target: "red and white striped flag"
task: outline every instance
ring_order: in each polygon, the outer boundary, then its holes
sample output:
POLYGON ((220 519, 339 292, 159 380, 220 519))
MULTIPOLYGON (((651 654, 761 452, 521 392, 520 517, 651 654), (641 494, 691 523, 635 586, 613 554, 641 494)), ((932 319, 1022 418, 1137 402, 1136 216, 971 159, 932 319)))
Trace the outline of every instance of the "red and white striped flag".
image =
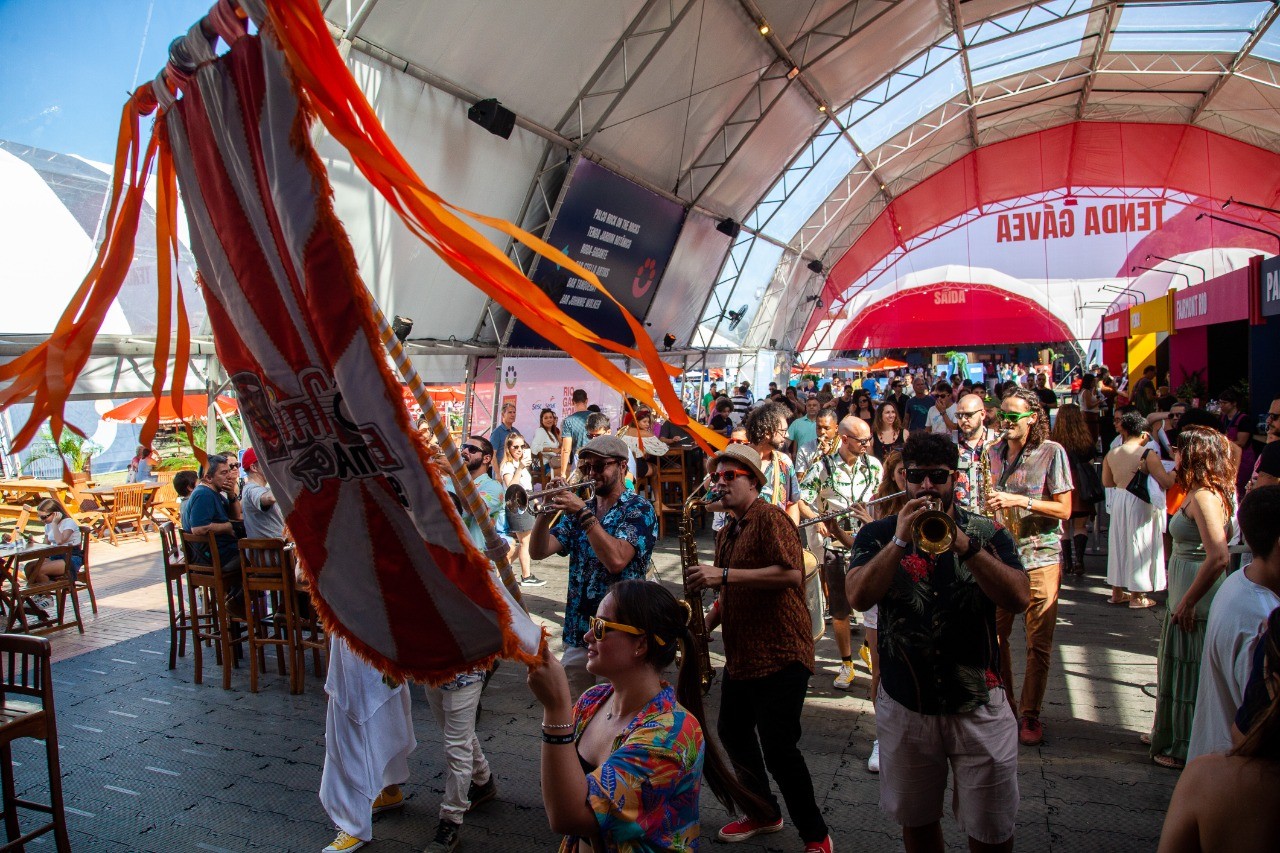
POLYGON ((327 175, 314 149, 282 56, 268 38, 243 37, 222 58, 194 57, 201 65, 166 116, 169 145, 181 187, 219 357, 236 387, 243 416, 327 617, 356 650, 390 673, 438 681, 496 655, 523 657, 536 654, 541 634, 469 539, 405 409, 399 384, 389 369, 370 296, 360 278, 349 242, 333 211, 327 175))

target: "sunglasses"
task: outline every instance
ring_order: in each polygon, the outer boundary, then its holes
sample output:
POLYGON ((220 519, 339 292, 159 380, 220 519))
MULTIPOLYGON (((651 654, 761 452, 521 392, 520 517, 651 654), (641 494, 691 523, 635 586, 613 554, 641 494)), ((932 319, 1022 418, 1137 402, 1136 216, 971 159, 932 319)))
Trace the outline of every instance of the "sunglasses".
POLYGON ((957 410, 955 414, 957 418, 966 418, 984 415, 986 410, 980 408, 979 410, 969 411, 961 411, 957 410))
MULTIPOLYGON (((1280 419, 1280 414, 1274 413, 1269 413, 1265 416, 1267 421, 1272 421, 1280 419)), ((1171 417, 1175 417, 1172 414, 1171 417)))
POLYGON ((746 477, 750 475, 745 472, 731 470, 730 471, 716 472, 710 475, 711 482, 721 482, 726 484, 730 484, 740 477, 746 477))
MULTIPOLYGON (((646 632, 632 626, 604 620, 598 617, 590 617, 589 620, 592 637, 597 641, 601 641, 609 630, 618 631, 636 636, 645 636, 646 632)), ((661 647, 667 644, 659 637, 655 636, 653 638, 661 647)))
POLYGON ((863 445, 870 445, 873 441, 873 437, 861 438, 849 435, 843 435, 840 437, 844 440, 857 443, 863 445))
POLYGON ((1016 423, 1034 415, 1034 412, 1011 412, 1003 411, 998 415, 1003 421, 1010 423, 1016 423))
POLYGON ((39 520, 46 522, 52 520, 53 516, 52 514, 43 515, 38 515, 39 520))
POLYGON ((602 473, 607 470, 608 466, 613 464, 618 460, 612 459, 608 459, 593 463, 589 462, 584 462, 579 464, 579 469, 584 472, 593 474, 602 473))
POLYGON ((514 443, 509 446, 513 449, 519 450, 520 449, 524 449, 528 447, 528 445, 522 443, 516 444, 514 443))
POLYGON ((461 451, 467 453, 483 454, 483 449, 473 445, 465 444, 461 447, 461 451))
POLYGON ((953 472, 949 469, 943 468, 933 468, 931 469, 907 469, 905 472, 905 477, 908 483, 915 484, 920 484, 924 482, 926 478, 934 485, 941 485, 947 482, 953 472))

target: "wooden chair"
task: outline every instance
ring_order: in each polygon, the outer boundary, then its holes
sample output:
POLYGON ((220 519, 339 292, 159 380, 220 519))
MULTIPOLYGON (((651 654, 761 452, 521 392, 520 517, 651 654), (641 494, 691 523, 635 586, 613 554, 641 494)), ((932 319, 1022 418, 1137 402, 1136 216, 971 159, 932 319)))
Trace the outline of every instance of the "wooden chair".
MULTIPOLYGON (((145 541, 149 541, 144 524, 146 516, 146 484, 129 484, 115 487, 113 491, 114 500, 112 506, 106 512, 109 537, 113 545, 117 544, 118 529, 125 526, 131 526, 133 530, 132 536, 141 536, 145 541)), ((126 534, 118 533, 122 538, 126 534)))
POLYGON ((87 552, 87 540, 83 538, 84 529, 82 527, 82 544, 80 549, 70 545, 56 550, 53 555, 60 554, 67 565, 67 569, 62 576, 37 584, 23 584, 13 577, 13 606, 6 620, 5 633, 12 633, 17 627, 24 633, 46 634, 75 626, 82 635, 84 631, 76 590, 77 584, 71 579, 70 562, 73 554, 87 552), (40 616, 42 609, 33 602, 34 597, 52 595, 56 597, 56 613, 52 616, 40 616), (66 619, 66 605, 70 596, 74 618, 70 623, 66 619))
POLYGON ((179 543, 176 527, 172 522, 166 521, 158 526, 162 544, 162 561, 164 569, 169 613, 170 646, 169 670, 175 669, 177 656, 185 656, 187 634, 194 634, 194 618, 188 609, 185 594, 186 562, 183 548, 179 543))
POLYGON ((297 687, 298 692, 303 692, 306 674, 305 659, 306 651, 311 650, 313 673, 317 678, 323 676, 322 655, 327 660, 329 641, 317 609, 311 600, 310 587, 306 581, 294 581, 293 586, 297 603, 297 631, 298 665, 296 669, 297 687))
POLYGON ((301 693, 301 681, 296 673, 304 663, 298 644, 298 624, 292 580, 293 560, 282 539, 244 539, 239 540, 248 627, 247 641, 250 664, 250 691, 256 693, 259 667, 265 672, 265 646, 276 647, 277 666, 281 675, 285 674, 284 658, 287 650, 289 662, 290 693, 301 693))
POLYGON ((172 484, 175 472, 156 472, 154 476, 161 485, 155 492, 146 508, 146 517, 157 529, 162 522, 156 518, 156 513, 176 525, 180 523, 180 506, 178 496, 172 484))
POLYGON ((71 848, 65 820, 49 643, 46 638, 3 635, 0 639, 0 791, 3 795, 3 814, 7 843, 0 845, 0 851, 22 850, 33 839, 52 831, 58 853, 69 853, 71 848), (44 743, 50 792, 50 803, 46 805, 17 797, 12 758, 12 742, 26 736, 44 743), (18 807, 50 815, 49 823, 23 833, 19 824, 18 807))
POLYGON ((91 533, 89 527, 83 524, 80 527, 82 540, 81 553, 83 564, 76 577, 75 586, 76 592, 87 591, 90 598, 92 614, 97 615, 96 596, 92 582, 90 570, 90 549, 91 533))
POLYGON ((68 487, 70 505, 69 510, 69 516, 83 526, 88 526, 95 538, 101 539, 107 537, 107 508, 99 503, 94 497, 84 492, 87 482, 76 482, 73 477, 73 481, 68 487))
POLYGON ((652 476, 653 501, 659 524, 659 538, 665 538, 669 515, 675 514, 677 523, 683 512, 683 505, 688 495, 687 477, 684 462, 684 454, 675 448, 659 459, 652 476))
POLYGON ((186 576, 189 613, 192 619, 195 684, 203 684, 203 642, 215 643, 216 658, 223 669, 223 689, 231 689, 231 670, 235 665, 233 646, 244 642, 244 636, 232 638, 232 623, 226 596, 226 583, 215 535, 211 532, 198 535, 179 530, 186 560, 186 576), (208 558, 200 556, 198 549, 208 549, 208 558), (203 600, 204 608, 199 608, 197 592, 203 600))

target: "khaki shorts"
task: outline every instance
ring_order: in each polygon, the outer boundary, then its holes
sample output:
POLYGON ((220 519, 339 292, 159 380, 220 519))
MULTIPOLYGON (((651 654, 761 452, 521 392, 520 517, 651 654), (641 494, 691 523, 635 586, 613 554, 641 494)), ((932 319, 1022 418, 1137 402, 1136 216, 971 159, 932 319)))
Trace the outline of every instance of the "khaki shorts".
POLYGON ((905 827, 925 826, 941 820, 949 766, 954 773, 952 809, 958 824, 967 835, 985 844, 999 844, 1014 836, 1019 802, 1017 775, 1018 751, 1017 725, 1002 688, 992 688, 988 704, 966 713, 951 715, 922 715, 909 710, 891 698, 881 685, 876 700, 876 727, 880 745, 880 807, 890 818, 905 827))

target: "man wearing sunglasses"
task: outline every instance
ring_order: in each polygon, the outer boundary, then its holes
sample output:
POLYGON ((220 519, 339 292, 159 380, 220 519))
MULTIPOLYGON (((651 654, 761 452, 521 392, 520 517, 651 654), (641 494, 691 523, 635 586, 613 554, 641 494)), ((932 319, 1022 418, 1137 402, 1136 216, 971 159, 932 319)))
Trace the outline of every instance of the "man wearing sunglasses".
POLYGON ((957 428, 956 415, 956 406, 953 402, 954 391, 951 385, 945 380, 940 380, 935 386, 933 391, 934 405, 929 409, 926 419, 926 427, 930 433, 946 436, 953 436, 957 428))
MULTIPOLYGON (((208 457, 197 486, 183 504, 181 512, 184 529, 198 535, 213 532, 230 600, 242 601, 242 587, 238 541, 244 531, 238 484, 239 462, 225 455, 215 454, 208 457)), ((207 548, 195 547, 197 560, 211 560, 207 548)))
MULTIPOLYGON (((1061 445, 1048 439, 1049 423, 1037 396, 1024 388, 1008 390, 1001 402, 1001 418, 1007 435, 992 448, 990 474, 995 491, 988 505, 989 512, 1001 511, 1014 536, 1031 584, 1031 601, 1025 612, 1026 666, 1020 699, 1014 711, 1019 715, 1019 740, 1025 745, 1038 745, 1044 739, 1040 715, 1047 683, 1056 619, 1061 572, 1061 521, 1071 517, 1073 484, 1068 456, 1061 445)), ((1014 611, 1002 608, 997 615, 1002 675, 1012 700, 1013 677, 1009 642, 1014 620, 1014 611)))
MULTIPOLYGON (((495 450, 488 440, 479 435, 473 435, 461 446, 461 455, 475 487, 482 499, 495 527, 501 531, 505 531, 505 492, 500 483, 488 473, 494 462, 495 450)), ((463 507, 463 519, 474 544, 484 552, 488 547, 478 521, 463 507)))
POLYGON ((879 487, 883 471, 881 462, 871 455, 872 434, 867 422, 855 416, 848 416, 839 424, 837 441, 830 455, 819 457, 808 467, 801 485, 800 515, 805 518, 855 507, 853 513, 837 520, 816 525, 822 557, 822 567, 833 631, 841 661, 840 669, 833 682, 834 689, 849 690, 854 679, 850 617, 852 611, 844 590, 852 534, 862 523, 872 521, 866 507, 857 508, 872 497, 879 487))
POLYGON ((862 611, 878 604, 880 688, 874 702, 880 749, 880 808, 901 826, 907 851, 942 851, 945 843, 940 825, 949 763, 954 773, 954 814, 970 840, 970 850, 1012 851, 1018 804, 1016 723, 1003 692, 995 630, 997 606, 1017 611, 1026 608, 1030 587, 1012 537, 990 519, 970 513, 953 503, 954 479, 958 457, 957 446, 944 436, 913 432, 902 450, 908 498, 900 513, 863 526, 856 536, 846 586, 851 605, 862 611), (956 526, 950 549, 936 556, 916 550, 912 534, 916 520, 931 503, 950 515, 956 526))
POLYGON ((959 453, 959 458, 955 492, 956 501, 967 511, 980 514, 986 514, 986 509, 980 505, 981 497, 975 479, 976 467, 985 448, 996 439, 997 433, 986 426, 986 411, 984 399, 976 394, 968 394, 961 397, 955 408, 955 417, 958 427, 955 435, 959 453))
POLYGON ((624 491, 623 482, 627 471, 628 447, 619 437, 605 434, 590 440, 578 451, 578 469, 595 484, 593 497, 585 502, 576 492, 564 491, 548 497, 547 506, 563 513, 552 527, 552 512, 538 515, 530 539, 530 556, 537 561, 558 553, 569 555, 569 574, 563 633, 564 654, 561 659, 575 697, 596 683, 596 678, 586 670, 587 646, 583 638, 599 605, 614 584, 625 579, 643 579, 657 538, 657 518, 652 504, 642 496, 624 491))
POLYGON ((720 595, 709 622, 723 625, 725 664, 717 732, 741 782, 772 807, 772 820, 745 818, 729 823, 718 832, 721 841, 738 842, 759 834, 781 831, 784 822, 768 780, 772 775, 808 852, 831 851, 829 832, 814 796, 812 780, 798 744, 805 693, 814 668, 814 648, 810 616, 804 599, 802 547, 796 530, 786 513, 762 498, 761 490, 769 478, 754 447, 732 444, 715 456, 712 463, 713 488, 722 494, 722 502, 730 521, 717 533, 714 564, 689 566, 684 579, 688 590, 718 589, 720 595))

